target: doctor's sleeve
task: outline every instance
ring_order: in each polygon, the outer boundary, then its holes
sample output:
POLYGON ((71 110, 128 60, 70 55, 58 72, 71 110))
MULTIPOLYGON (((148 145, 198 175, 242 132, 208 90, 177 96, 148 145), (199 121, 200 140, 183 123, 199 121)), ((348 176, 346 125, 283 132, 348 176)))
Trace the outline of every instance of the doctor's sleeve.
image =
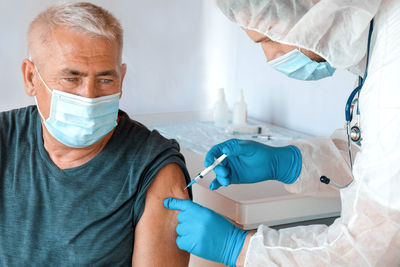
MULTIPOLYGON (((302 158, 302 167, 301 172, 297 180, 292 184, 285 185, 286 190, 292 193, 299 193, 314 196, 339 196, 339 191, 329 185, 320 182, 320 176, 326 176, 339 185, 346 185, 352 181, 352 177, 348 150, 347 137, 345 129, 338 129, 333 133, 331 137, 317 137, 305 139, 301 139, 293 140, 290 144, 299 148, 302 158)), ((354 158, 359 149, 358 146, 353 144, 352 147, 354 158)))

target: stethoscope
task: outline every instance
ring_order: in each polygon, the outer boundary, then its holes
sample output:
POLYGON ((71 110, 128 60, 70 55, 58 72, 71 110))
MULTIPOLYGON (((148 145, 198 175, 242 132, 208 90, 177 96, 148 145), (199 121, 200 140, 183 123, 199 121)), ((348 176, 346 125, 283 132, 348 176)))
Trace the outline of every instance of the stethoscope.
MULTIPOLYGON (((359 145, 362 139, 361 136, 360 121, 359 100, 360 92, 363 86, 367 76, 368 65, 369 61, 370 45, 373 28, 373 20, 371 20, 370 25, 368 39, 367 54, 365 71, 363 77, 359 76, 358 85, 351 93, 346 103, 345 110, 345 119, 346 121, 345 126, 347 135, 348 147, 350 162, 351 172, 353 169, 353 161, 352 144, 353 142, 359 145), (351 127, 351 123, 353 119, 354 110, 357 117, 356 123, 351 127)), ((352 183, 354 179, 346 185, 342 186, 335 183, 329 178, 325 176, 321 176, 319 180, 323 183, 328 184, 336 188, 341 189, 348 187, 352 183)))

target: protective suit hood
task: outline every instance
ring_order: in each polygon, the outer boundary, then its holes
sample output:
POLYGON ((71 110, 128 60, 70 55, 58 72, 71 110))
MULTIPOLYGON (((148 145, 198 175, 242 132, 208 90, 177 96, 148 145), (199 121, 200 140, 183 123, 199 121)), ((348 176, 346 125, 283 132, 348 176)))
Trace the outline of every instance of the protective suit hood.
POLYGON ((381 0, 296 0, 284 0, 280 1, 272 0, 217 0, 217 4, 225 15, 234 22, 247 29, 256 31, 267 36, 274 41, 307 49, 321 56, 334 68, 347 69, 359 76, 364 72, 369 25, 370 21, 375 15, 381 3, 381 0))

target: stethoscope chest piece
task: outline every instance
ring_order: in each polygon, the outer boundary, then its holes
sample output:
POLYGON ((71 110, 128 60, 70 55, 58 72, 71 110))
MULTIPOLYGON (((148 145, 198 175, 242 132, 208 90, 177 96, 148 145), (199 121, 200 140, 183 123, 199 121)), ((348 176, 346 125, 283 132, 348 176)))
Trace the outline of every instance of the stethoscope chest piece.
POLYGON ((353 142, 357 143, 361 141, 361 132, 360 128, 356 125, 352 127, 351 128, 350 133, 350 137, 353 142))

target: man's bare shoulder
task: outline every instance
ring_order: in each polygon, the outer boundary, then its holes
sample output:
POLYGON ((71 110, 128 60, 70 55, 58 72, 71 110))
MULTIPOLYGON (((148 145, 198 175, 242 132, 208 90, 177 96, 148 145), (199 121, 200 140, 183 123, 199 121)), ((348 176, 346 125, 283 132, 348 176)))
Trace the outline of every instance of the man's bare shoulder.
POLYGON ((147 193, 152 195, 165 197, 169 197, 170 195, 175 197, 184 199, 188 199, 188 191, 183 190, 186 186, 185 178, 182 170, 180 166, 176 163, 172 163, 166 165, 159 171, 154 180, 147 193))
POLYGON ((189 199, 188 192, 184 190, 186 183, 184 174, 180 166, 175 163, 170 163, 163 167, 157 174, 148 190, 146 195, 145 208, 142 216, 135 230, 135 238, 132 265, 135 266, 188 266, 189 254, 179 249, 176 244, 176 240, 177 236, 175 230, 178 223, 177 218, 177 211, 168 210, 163 205, 163 199, 170 197, 185 199, 189 199))

